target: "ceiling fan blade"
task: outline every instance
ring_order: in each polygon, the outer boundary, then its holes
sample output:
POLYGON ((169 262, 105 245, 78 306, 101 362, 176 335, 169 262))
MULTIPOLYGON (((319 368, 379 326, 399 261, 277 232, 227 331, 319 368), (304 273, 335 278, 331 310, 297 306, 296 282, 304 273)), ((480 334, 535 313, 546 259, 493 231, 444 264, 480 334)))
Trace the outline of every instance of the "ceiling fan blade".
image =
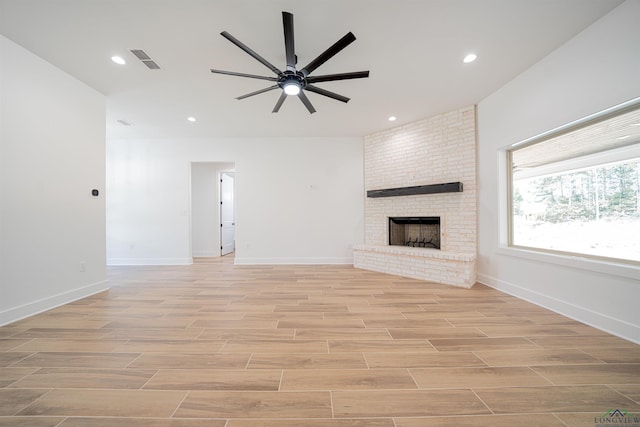
POLYGON ((293 14, 282 11, 284 35, 285 49, 287 70, 291 71, 295 71, 296 61, 295 49, 294 36, 294 27, 293 14))
POLYGON ((287 95, 283 90, 278 100, 272 111, 272 113, 277 113, 282 105, 287 96, 287 95))
POLYGON ((329 75, 315 76, 311 76, 306 79, 308 83, 313 83, 331 81, 351 79, 365 78, 369 77, 369 71, 357 71, 359 72, 354 72, 334 74, 329 75))
POLYGON ((224 30, 221 35, 227 39, 261 63, 278 75, 282 74, 282 71, 281 71, 258 54, 240 41, 224 30))
POLYGON ((307 85, 304 89, 321 95, 323 95, 346 103, 351 99, 349 98, 330 91, 311 85, 307 85))
POLYGON ((276 84, 267 88, 262 89, 240 96, 235 99, 240 100, 262 93, 269 91, 279 88, 279 85, 276 84))
POLYGON ((315 109, 308 98, 304 93, 304 91, 300 91, 298 95, 297 95, 311 114, 315 113, 316 111, 315 109))
POLYGON ((301 70, 300 70, 305 77, 343 49, 351 43, 357 39, 353 34, 353 33, 349 32, 320 55, 305 67, 301 70))
POLYGON ((277 81, 277 78, 275 77, 262 76, 258 75, 242 73, 221 70, 211 69, 210 72, 218 74, 222 74, 234 76, 243 77, 273 81, 277 81))

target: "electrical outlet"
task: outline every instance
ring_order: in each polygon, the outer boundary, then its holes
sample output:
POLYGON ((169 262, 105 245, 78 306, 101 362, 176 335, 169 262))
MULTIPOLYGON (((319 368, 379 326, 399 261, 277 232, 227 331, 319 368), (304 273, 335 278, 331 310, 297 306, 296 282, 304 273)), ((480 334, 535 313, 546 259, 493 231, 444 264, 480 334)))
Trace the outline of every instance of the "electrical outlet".
POLYGON ((85 272, 86 270, 86 263, 84 262, 80 262, 80 272, 85 272))

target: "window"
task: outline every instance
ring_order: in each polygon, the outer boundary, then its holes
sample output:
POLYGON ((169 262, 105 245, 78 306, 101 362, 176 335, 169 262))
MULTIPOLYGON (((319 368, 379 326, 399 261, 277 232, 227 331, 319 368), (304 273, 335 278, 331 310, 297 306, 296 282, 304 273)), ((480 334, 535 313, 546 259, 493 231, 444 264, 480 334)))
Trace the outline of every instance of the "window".
POLYGON ((601 258, 640 264, 640 101, 630 103, 514 146, 507 153, 510 177, 509 184, 509 246, 601 258))

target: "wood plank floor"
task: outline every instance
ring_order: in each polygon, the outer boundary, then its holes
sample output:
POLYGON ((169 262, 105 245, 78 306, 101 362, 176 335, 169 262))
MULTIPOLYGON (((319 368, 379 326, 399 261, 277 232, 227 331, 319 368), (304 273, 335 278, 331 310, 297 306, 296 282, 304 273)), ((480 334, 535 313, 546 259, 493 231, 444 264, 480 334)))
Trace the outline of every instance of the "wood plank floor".
POLYGON ((468 290, 360 270, 347 266, 234 266, 232 258, 200 259, 193 266, 165 267, 109 267, 111 290, 0 328, 0 426, 52 426, 269 427, 566 426, 594 426, 594 419, 615 407, 640 416, 640 346, 602 332, 479 284, 468 290))

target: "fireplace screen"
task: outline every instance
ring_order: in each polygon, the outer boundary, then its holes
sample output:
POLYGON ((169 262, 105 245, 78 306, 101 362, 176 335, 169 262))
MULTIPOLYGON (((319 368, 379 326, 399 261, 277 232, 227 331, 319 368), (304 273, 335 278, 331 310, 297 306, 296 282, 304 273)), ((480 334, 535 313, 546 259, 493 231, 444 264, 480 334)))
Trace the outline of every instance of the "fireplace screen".
POLYGON ((389 245, 440 249, 440 217, 389 217, 389 245))

